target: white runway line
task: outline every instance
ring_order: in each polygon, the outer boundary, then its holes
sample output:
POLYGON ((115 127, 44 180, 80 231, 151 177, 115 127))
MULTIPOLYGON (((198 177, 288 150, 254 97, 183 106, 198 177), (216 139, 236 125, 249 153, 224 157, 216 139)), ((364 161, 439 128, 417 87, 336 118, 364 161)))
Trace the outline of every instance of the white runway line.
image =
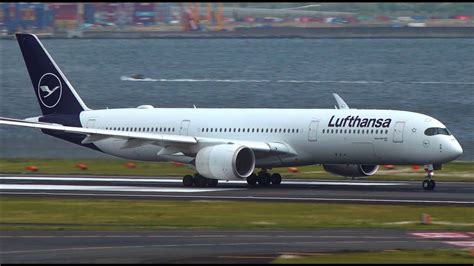
MULTIPOLYGON (((176 179, 162 178, 158 179, 146 178, 117 178, 77 177, 38 177, 34 176, 22 177, 10 177, 0 177, 0 180, 14 180, 47 181, 79 181, 102 182, 137 182, 160 183, 182 183, 182 179, 176 179)), ((296 185, 338 185, 361 186, 397 186, 408 185, 408 183, 398 182, 358 182, 360 181, 349 182, 335 181, 337 182, 325 181, 295 181, 283 180, 281 184, 296 185)), ((227 184, 247 184, 246 180, 230 180, 232 181, 219 180, 220 183, 227 184)))
POLYGON ((52 190, 50 191, 59 190, 68 190, 91 191, 97 191, 120 192, 180 192, 184 193, 193 192, 209 192, 220 191, 239 190, 241 189, 225 188, 169 188, 159 187, 155 188, 147 187, 123 186, 91 186, 69 185, 42 185, 20 184, 0 184, 0 189, 3 190, 52 190))

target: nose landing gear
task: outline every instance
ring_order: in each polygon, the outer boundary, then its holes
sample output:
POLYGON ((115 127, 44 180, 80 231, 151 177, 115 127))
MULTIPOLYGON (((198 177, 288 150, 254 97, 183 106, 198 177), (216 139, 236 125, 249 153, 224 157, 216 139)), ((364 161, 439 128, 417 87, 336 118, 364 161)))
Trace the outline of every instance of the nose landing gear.
POLYGON ((425 172, 427 172, 427 177, 426 175, 424 182, 423 180, 422 186, 424 190, 434 190, 434 189, 436 185, 435 181, 432 179, 434 175, 434 169, 432 164, 428 164, 430 165, 425 165, 425 172))

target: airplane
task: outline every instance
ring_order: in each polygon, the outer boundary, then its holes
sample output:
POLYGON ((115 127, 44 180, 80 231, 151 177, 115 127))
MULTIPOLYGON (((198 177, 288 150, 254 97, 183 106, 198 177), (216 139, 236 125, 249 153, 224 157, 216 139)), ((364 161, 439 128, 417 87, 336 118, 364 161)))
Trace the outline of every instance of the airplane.
POLYGON ((260 186, 279 185, 282 180, 280 173, 269 173, 273 167, 290 167, 319 164, 329 173, 349 177, 365 177, 374 175, 382 164, 402 165, 413 164, 424 165, 427 175, 422 183, 423 190, 433 190, 436 184, 433 178, 434 170, 440 170, 442 165, 459 157, 463 152, 462 147, 448 129, 439 120, 424 114, 398 110, 353 109, 339 95, 334 94, 337 104, 334 109, 284 109, 262 108, 195 108, 155 108, 150 105, 141 105, 135 108, 127 108, 92 110, 88 108, 35 34, 18 33, 16 36, 42 112, 40 116, 24 119, 0 118, 0 124, 36 128, 48 135, 117 157, 135 160, 160 162, 169 161, 184 163, 195 169, 196 174, 183 176, 183 186, 188 187, 216 187, 219 180, 246 180, 249 186, 260 186), (257 167, 262 170, 255 173, 257 167), (47 92, 46 97, 41 91, 47 92))

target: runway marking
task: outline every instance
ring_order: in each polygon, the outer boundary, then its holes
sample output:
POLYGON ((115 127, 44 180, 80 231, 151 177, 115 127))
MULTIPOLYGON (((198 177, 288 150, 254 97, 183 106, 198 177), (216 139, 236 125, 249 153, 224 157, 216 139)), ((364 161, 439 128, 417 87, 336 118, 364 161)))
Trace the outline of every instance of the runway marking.
POLYGON ((228 200, 262 200, 277 201, 281 200, 302 201, 314 201, 337 202, 356 202, 379 203, 416 203, 439 204, 455 204, 474 205, 474 201, 453 201, 449 200, 445 201, 439 200, 404 200, 378 199, 356 198, 307 198, 285 197, 272 197, 250 196, 208 196, 186 195, 153 194, 109 194, 87 193, 64 193, 56 192, 58 193, 48 192, 14 192, 0 191, 0 194, 9 195, 40 195, 69 196, 86 196, 115 197, 136 197, 167 198, 189 198, 228 200))
MULTIPOLYGON (((15 177, 8 176, 4 177, 0 177, 0 180, 10 180, 53 181, 72 181, 107 182, 137 182, 160 183, 182 183, 182 180, 178 179, 174 179, 162 178, 158 179, 146 178, 102 178, 90 177, 86 178, 82 177, 40 177, 36 176, 20 177, 15 177)), ((362 182, 356 181, 352 182, 336 181, 292 181, 284 180, 281 184, 288 185, 337 185, 360 186, 395 186, 408 185, 408 183, 398 182, 362 182)), ((225 184, 243 184, 247 185, 247 182, 244 180, 221 180, 219 181, 225 184)))
POLYGON ((275 259, 275 257, 273 256, 218 256, 218 258, 236 259, 275 259))
POLYGON ((211 192, 218 191, 241 190, 236 188, 175 188, 163 187, 159 188, 131 186, 93 186, 71 185, 50 185, 28 184, 0 184, 0 189, 7 190, 63 190, 96 191, 128 192, 180 192, 184 193, 193 192, 211 192))
POLYGON ((457 246, 464 247, 474 247, 474 241, 447 241, 442 243, 445 243, 457 246))
POLYGON ((425 233, 427 232, 423 232, 421 233, 409 233, 412 235, 417 236, 423 238, 433 239, 446 238, 470 238, 471 236, 467 235, 469 234, 454 232, 433 232, 425 233))

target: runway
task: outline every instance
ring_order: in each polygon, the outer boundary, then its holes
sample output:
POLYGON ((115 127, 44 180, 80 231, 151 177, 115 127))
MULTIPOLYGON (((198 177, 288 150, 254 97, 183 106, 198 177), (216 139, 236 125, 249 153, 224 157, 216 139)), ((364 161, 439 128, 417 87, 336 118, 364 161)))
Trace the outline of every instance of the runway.
MULTIPOLYGON (((453 249, 474 247, 474 232, 437 232, 379 229, 277 230, 172 230, 114 232, 110 231, 0 231, 0 263, 268 263, 281 256, 300 256, 338 252, 391 250, 396 249, 453 249)), ((370 204, 416 204, 473 206, 474 187, 472 183, 452 182, 439 182, 435 191, 424 191, 421 187, 421 182, 399 181, 344 180, 340 181, 318 180, 283 180, 281 186, 249 187, 245 181, 220 182, 217 188, 183 188, 181 178, 119 177, 95 176, 12 175, 2 174, 0 178, 0 196, 34 197, 95 198, 141 199, 206 200, 222 200, 292 202, 328 202, 370 204)))
POLYGON ((464 232, 436 233, 398 230, 356 229, 344 229, 340 230, 328 230, 258 231, 168 231, 138 232, 79 232, 75 231, 39 232, 0 232, 0 263, 163 263, 268 263, 280 256, 320 255, 327 252, 378 251, 393 249, 427 249, 472 247, 474 243, 474 232, 464 232))
POLYGON ((168 177, 159 178, 141 177, 76 176, 28 175, 13 175, 1 174, 0 179, 0 195, 19 195, 44 196, 118 198, 142 199, 209 200, 237 200, 272 201, 362 203, 371 204, 417 204, 440 205, 474 205, 474 184, 467 182, 438 182, 435 191, 426 191, 421 188, 421 181, 385 181, 353 180, 336 181, 322 180, 283 180, 280 186, 258 187, 249 187, 245 181, 236 181, 220 182, 217 188, 184 188, 180 178, 168 177))

